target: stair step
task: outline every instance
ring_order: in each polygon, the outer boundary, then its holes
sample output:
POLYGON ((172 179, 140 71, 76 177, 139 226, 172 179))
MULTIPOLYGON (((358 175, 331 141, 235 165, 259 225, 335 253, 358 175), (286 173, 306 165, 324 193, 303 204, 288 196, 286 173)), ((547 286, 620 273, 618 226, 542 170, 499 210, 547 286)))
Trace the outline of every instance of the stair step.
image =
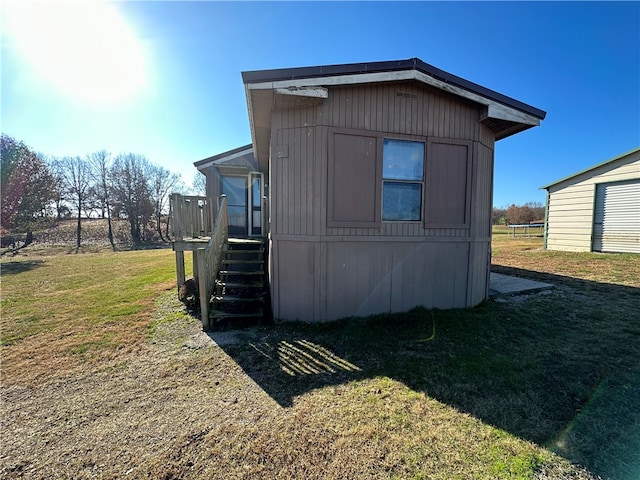
POLYGON ((262 302, 265 300, 259 297, 249 297, 227 296, 214 296, 213 299, 214 302, 245 302, 249 303, 262 302))
POLYGON ((246 271, 226 270, 220 270, 219 273, 221 275, 231 276, 232 275, 264 275, 264 271, 246 271))
POLYGON ((233 318, 260 318, 264 317, 263 312, 245 313, 230 313, 222 311, 216 310, 211 310, 209 316, 210 319, 233 318))
POLYGON ((240 238, 228 238, 228 243, 230 244, 243 245, 262 245, 266 242, 262 239, 240 238))
POLYGON ((244 260, 228 259, 224 259, 223 258, 222 263, 229 264, 260 264, 264 263, 264 260, 244 260))
POLYGON ((244 283, 238 282, 224 282, 217 279, 216 285, 220 287, 233 288, 260 288, 264 287, 264 282, 260 281, 261 282, 248 282, 244 283))
POLYGON ((261 248, 259 249, 224 249, 223 248, 222 253, 227 254, 231 254, 235 255, 237 254, 244 255, 249 254, 258 255, 262 255, 264 254, 264 250, 265 249, 261 248))

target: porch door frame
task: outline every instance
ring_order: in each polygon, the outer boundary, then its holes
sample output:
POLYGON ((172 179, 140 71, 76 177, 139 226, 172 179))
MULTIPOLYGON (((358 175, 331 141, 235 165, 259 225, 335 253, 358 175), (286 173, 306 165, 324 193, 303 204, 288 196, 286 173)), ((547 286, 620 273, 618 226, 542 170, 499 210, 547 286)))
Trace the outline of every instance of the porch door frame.
MULTIPOLYGON (((264 219, 263 204, 262 200, 264 195, 264 175, 260 172, 250 172, 245 174, 223 174, 221 180, 221 193, 225 194, 225 178, 234 178, 243 179, 245 194, 244 205, 227 204, 228 208, 244 206, 244 226, 230 225, 230 234, 244 236, 264 236, 264 219)), ((229 194, 227 198, 229 201, 229 194)))
POLYGON ((229 232, 230 236, 234 236, 238 235, 243 236, 247 235, 248 229, 248 208, 247 201, 249 200, 248 195, 248 175, 235 173, 233 174, 222 174, 220 181, 221 188, 220 193, 227 196, 227 204, 229 228, 229 232), (229 185, 234 190, 239 189, 239 185, 234 185, 232 179, 242 179, 244 185, 241 187, 244 191, 242 196, 235 196, 239 199, 244 196, 244 205, 232 203, 230 203, 230 192, 227 192, 225 188, 225 184, 229 185), (231 221, 234 216, 232 213, 237 207, 244 207, 244 225, 236 225, 231 221), (228 183, 224 180, 229 179, 228 183))
POLYGON ((248 176, 247 201, 248 215, 248 236, 264 236, 264 217, 263 204, 262 200, 264 195, 264 175, 260 172, 250 172, 248 176), (253 187, 257 185, 257 189, 253 187))

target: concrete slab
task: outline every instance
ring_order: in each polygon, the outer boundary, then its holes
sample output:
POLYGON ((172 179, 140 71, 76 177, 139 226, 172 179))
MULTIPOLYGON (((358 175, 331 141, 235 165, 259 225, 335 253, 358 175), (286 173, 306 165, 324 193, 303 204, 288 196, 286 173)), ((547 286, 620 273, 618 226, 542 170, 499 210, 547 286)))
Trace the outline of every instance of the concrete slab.
POLYGON ((518 277, 505 275, 492 272, 490 274, 490 281, 489 296, 494 297, 504 295, 512 295, 530 293, 546 290, 553 289, 553 285, 547 283, 530 280, 518 277))

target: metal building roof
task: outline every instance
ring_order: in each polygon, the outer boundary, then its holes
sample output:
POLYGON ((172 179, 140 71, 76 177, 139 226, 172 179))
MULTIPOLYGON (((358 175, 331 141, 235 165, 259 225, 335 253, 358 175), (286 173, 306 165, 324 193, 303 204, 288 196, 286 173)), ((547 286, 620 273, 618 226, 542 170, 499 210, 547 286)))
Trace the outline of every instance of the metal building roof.
MULTIPOLYGON (((635 153, 640 152, 640 147, 638 147, 615 157, 605 161, 582 170, 578 172, 565 177, 561 179, 540 187, 540 189, 549 189, 549 188, 579 176, 607 165, 635 153)), ((638 172, 638 173, 640 177, 640 172, 638 172)))

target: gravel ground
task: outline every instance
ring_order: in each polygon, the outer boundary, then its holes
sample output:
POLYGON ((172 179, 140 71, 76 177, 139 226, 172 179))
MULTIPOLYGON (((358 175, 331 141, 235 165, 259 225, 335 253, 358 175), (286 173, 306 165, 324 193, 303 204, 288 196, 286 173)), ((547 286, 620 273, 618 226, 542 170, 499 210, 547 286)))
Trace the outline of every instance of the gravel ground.
MULTIPOLYGON (((2 447, 0 461, 0 477, 5 478, 184 478, 194 467, 187 462, 171 460, 203 442, 205 435, 221 427, 221 422, 253 422, 256 410, 267 411, 281 408, 247 376, 241 375, 241 369, 205 334, 199 331, 199 325, 196 321, 181 320, 160 324, 151 343, 90 369, 33 386, 10 385, 2 387, 2 447), (243 408, 236 408, 241 400, 243 408)), ((164 315, 168 304, 175 309, 182 308, 170 296, 164 299, 164 315)), ((199 476, 205 472, 198 467, 199 476)))

